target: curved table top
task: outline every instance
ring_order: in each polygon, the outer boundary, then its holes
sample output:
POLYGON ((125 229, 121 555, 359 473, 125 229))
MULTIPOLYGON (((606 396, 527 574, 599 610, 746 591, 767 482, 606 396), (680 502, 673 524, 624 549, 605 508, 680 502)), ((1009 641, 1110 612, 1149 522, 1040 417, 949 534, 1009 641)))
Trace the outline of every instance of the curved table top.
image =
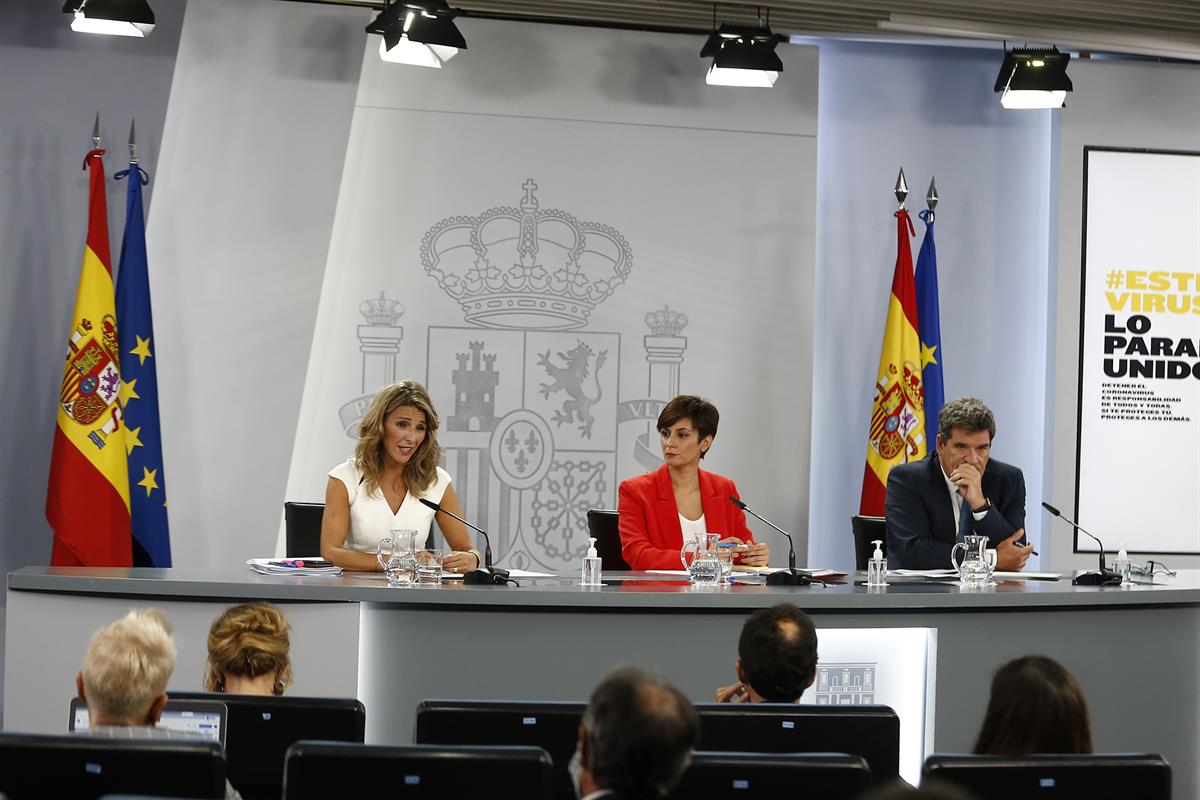
POLYGON ((1200 570, 1180 571, 1176 578, 1156 577, 1153 585, 1140 584, 1127 587, 1074 587, 1069 580, 1005 581, 982 590, 968 590, 950 582, 894 580, 883 590, 865 587, 852 576, 827 586, 791 587, 739 584, 729 587, 693 587, 681 578, 636 572, 604 573, 604 587, 580 587, 576 576, 521 579, 521 586, 467 586, 451 580, 441 586, 389 587, 381 574, 346 573, 342 576, 261 575, 243 566, 219 569, 193 569, 26 567, 8 575, 8 590, 83 595, 155 597, 163 599, 256 599, 301 602, 364 602, 408 607, 510 611, 519 609, 616 611, 673 609, 718 612, 768 606, 786 599, 816 613, 895 613, 1005 610, 1022 611, 1155 606, 1200 606, 1200 570))

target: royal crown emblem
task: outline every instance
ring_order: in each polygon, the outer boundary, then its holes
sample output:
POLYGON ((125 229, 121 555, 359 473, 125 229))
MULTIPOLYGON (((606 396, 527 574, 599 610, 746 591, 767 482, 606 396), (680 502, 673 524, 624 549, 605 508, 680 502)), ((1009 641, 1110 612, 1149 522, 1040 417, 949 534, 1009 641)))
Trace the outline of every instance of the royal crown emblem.
POLYGON ((359 307, 360 313, 369 325, 377 327, 387 327, 394 326, 403 315, 405 311, 404 306, 398 302, 387 298, 385 292, 380 291, 379 297, 366 300, 359 307))
POLYGON ((652 336, 679 337, 688 323, 688 317, 684 313, 674 310, 665 305, 663 308, 654 310, 646 314, 644 318, 645 323, 651 331, 652 336))
POLYGON ((460 303, 467 321, 484 327, 530 330, 570 330, 584 327, 592 310, 628 278, 632 264, 631 248, 623 236, 611 226, 581 221, 559 209, 540 209, 535 193, 538 185, 530 178, 522 186, 525 193, 519 207, 496 207, 476 216, 456 216, 440 221, 423 236, 420 257, 425 269, 451 297, 460 303))

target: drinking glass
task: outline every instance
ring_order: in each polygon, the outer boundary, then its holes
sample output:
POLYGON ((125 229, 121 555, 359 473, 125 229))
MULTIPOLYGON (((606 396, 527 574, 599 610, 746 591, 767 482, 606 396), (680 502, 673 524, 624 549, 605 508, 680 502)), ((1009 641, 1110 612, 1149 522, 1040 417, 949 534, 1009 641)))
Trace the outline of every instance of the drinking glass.
POLYGON ((440 549, 427 549, 416 552, 416 575, 417 583, 423 585, 440 585, 442 581, 444 551, 440 549))
POLYGON ((719 542, 717 546, 717 553, 720 565, 720 585, 730 585, 733 568, 733 561, 735 552, 737 545, 735 542, 719 542))

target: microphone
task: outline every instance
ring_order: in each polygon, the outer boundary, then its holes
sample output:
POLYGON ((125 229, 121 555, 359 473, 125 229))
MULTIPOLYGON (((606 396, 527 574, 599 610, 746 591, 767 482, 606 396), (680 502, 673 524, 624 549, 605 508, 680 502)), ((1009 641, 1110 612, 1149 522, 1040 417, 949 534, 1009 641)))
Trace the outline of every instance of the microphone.
POLYGON ((439 504, 424 498, 419 498, 419 502, 437 512, 444 513, 474 530, 482 534, 485 540, 484 566, 467 572, 464 576, 464 584, 493 584, 504 585, 509 579, 509 571, 492 565, 492 554, 490 544, 490 540, 486 531, 455 514, 443 508, 439 504))
POLYGON ((1108 569, 1105 564, 1104 551, 1104 546, 1098 538, 1064 515, 1056 508, 1043 500, 1041 504, 1050 514, 1063 520, 1077 530, 1087 535, 1099 545, 1099 572, 1084 572, 1074 578, 1071 584, 1083 586, 1116 586, 1122 583, 1121 575, 1108 569))
POLYGON ((795 563, 795 554, 793 540, 789 533, 750 509, 745 503, 735 496, 730 496, 729 500, 738 508, 765 523, 786 537, 789 543, 789 567, 787 572, 767 573, 766 580, 767 585, 791 585, 806 586, 811 584, 811 577, 802 573, 797 573, 795 563))

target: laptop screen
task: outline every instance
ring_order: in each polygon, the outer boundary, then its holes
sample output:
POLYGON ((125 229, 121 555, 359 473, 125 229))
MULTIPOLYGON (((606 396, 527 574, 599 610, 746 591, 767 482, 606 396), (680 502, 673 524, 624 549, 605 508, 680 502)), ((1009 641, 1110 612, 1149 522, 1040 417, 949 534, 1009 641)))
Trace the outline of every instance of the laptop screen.
MULTIPOLYGON (((225 704, 217 701, 169 700, 157 724, 157 727, 201 736, 224 746, 227 711, 225 704)), ((89 717, 87 705, 79 698, 73 698, 70 708, 69 732, 84 731, 89 728, 89 717)))

